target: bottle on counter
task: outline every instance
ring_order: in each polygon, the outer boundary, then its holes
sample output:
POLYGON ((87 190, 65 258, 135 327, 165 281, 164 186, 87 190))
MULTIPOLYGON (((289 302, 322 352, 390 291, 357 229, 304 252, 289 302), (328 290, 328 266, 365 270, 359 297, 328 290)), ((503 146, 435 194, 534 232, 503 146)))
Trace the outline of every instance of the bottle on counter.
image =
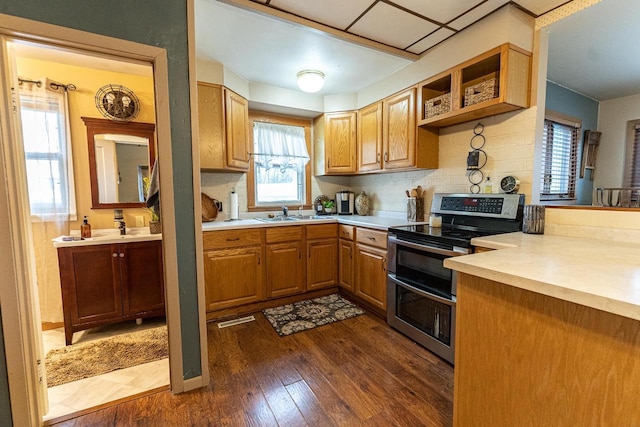
POLYGON ((487 176, 483 189, 483 193, 487 193, 489 194, 493 193, 493 183, 490 179, 490 176, 487 176))
POLYGON ((84 216, 83 222, 81 225, 81 237, 84 238, 90 238, 91 236, 91 226, 88 222, 88 220, 87 216, 84 216))

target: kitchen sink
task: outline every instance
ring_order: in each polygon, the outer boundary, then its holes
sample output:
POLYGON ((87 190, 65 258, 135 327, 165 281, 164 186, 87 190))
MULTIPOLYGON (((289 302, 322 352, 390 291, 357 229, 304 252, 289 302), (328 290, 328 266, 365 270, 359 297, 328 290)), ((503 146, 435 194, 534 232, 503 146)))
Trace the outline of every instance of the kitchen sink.
POLYGON ((278 217, 266 218, 254 218, 257 220, 265 222, 279 222, 296 221, 299 219, 295 217, 286 216, 288 217, 280 216, 276 216, 278 217))

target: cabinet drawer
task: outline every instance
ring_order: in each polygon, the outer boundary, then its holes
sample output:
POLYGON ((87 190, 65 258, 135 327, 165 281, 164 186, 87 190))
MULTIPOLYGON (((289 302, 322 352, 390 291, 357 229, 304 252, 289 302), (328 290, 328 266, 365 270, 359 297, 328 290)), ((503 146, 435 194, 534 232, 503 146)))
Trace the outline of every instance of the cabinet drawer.
POLYGON ((265 235, 266 243, 275 243, 293 241, 301 241, 303 234, 303 226, 286 226, 284 227, 280 226, 278 227, 271 227, 265 229, 265 235))
POLYGON ((341 224, 340 226, 339 224, 339 235, 340 239, 353 240, 354 234, 354 228, 356 227, 349 225, 345 225, 341 224))
POLYGON ((385 249, 387 248, 387 232, 375 230, 364 228, 358 228, 356 234, 356 241, 363 244, 380 248, 385 249))
POLYGON ((306 237, 308 240, 311 239, 337 237, 337 224, 320 224, 316 225, 310 225, 306 226, 306 237))
POLYGON ((219 231, 207 232, 203 233, 203 245, 205 250, 210 249, 236 247, 255 245, 260 245, 263 241, 262 235, 263 237, 262 229, 248 229, 244 230, 239 230, 219 231))

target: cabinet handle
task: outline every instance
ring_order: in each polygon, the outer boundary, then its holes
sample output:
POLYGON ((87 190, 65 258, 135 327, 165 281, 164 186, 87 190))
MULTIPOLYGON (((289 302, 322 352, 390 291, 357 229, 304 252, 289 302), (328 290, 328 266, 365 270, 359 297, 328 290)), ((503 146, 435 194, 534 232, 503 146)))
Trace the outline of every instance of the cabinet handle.
POLYGON ((122 258, 125 256, 124 253, 120 253, 119 255, 121 259, 122 258))
POLYGON ((299 259, 301 259, 301 251, 302 250, 298 249, 299 255, 299 259))
POLYGON ((261 265, 261 256, 262 255, 258 254, 258 265, 261 265))
POLYGON ((388 154, 386 151, 384 154, 384 161, 387 162, 388 162, 388 154))
POLYGON ((376 238, 375 237, 367 236, 368 239, 372 241, 376 241, 376 238))
POLYGON ((383 258, 382 267, 384 272, 386 272, 387 268, 386 266, 387 262, 387 259, 385 258, 383 258))
POLYGON ((116 258, 117 256, 118 258, 118 254, 116 253, 112 253, 112 257, 116 258))
POLYGON ((381 155, 378 151, 377 156, 377 162, 380 162, 381 155))
POLYGON ((327 168, 328 168, 332 167, 330 165, 330 159, 327 159, 327 168))
POLYGON ((228 238, 225 240, 229 242, 233 241, 237 241, 241 239, 239 238, 228 238))

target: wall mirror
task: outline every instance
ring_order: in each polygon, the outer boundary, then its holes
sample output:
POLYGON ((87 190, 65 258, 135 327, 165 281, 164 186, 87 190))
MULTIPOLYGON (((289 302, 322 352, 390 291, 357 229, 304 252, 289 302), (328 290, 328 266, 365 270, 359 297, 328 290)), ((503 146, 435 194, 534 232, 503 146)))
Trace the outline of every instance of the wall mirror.
POLYGON ((145 206, 144 187, 143 178, 149 177, 155 160, 155 125, 151 123, 123 122, 115 122, 103 119, 81 117, 87 127, 87 136, 91 187, 92 209, 132 208, 145 206))
POLYGON ((596 189, 628 187, 629 183, 624 174, 629 157, 629 123, 640 118, 640 60, 633 54, 635 41, 640 38, 640 16, 634 12, 637 8, 637 0, 604 0, 545 27, 549 37, 546 102, 546 108, 557 111, 557 106, 564 105, 568 114, 583 119, 582 132, 589 130, 602 132, 593 177, 587 172, 584 178, 578 180, 578 206, 598 205, 596 189), (563 99, 558 100, 563 89, 583 97, 579 99, 565 95, 563 99), (586 112, 589 101, 595 103, 590 120, 586 112), (550 87, 549 82, 555 83, 556 87, 550 87))

